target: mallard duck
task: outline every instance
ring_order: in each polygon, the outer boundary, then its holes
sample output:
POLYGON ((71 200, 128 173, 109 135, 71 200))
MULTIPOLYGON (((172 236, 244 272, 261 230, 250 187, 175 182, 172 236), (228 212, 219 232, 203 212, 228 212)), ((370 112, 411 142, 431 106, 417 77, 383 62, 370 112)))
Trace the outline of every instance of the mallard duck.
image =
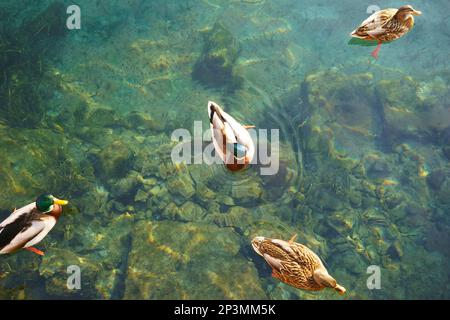
POLYGON ((353 37, 365 40, 377 41, 378 43, 377 47, 372 53, 373 58, 377 58, 382 42, 389 42, 397 39, 401 37, 411 30, 414 24, 414 16, 421 15, 422 13, 416 10, 410 5, 404 5, 397 9, 391 8, 381 10, 374 13, 368 18, 357 28, 350 34, 353 37))
POLYGON ((335 279, 329 275, 320 258, 312 251, 307 247, 301 244, 295 242, 296 234, 289 241, 260 237, 255 237, 252 241, 252 245, 255 251, 264 258, 272 269, 272 276, 287 284, 300 289, 315 291, 321 290, 326 287, 334 289, 341 294, 345 293, 346 289, 337 283, 335 279))
POLYGON ((43 194, 36 199, 36 201, 16 210, 0 224, 0 254, 14 253, 22 248, 43 256, 45 254, 32 246, 40 242, 50 231, 55 225, 62 211, 62 206, 67 205, 68 201, 58 199, 51 195, 47 194, 43 194))
POLYGON ((225 112, 222 109, 216 102, 208 101, 208 112, 209 116, 213 142, 215 150, 228 169, 232 171, 238 171, 247 167, 253 159, 255 148, 253 141, 247 129, 254 128, 254 126, 242 125, 235 120, 235 119, 225 112))

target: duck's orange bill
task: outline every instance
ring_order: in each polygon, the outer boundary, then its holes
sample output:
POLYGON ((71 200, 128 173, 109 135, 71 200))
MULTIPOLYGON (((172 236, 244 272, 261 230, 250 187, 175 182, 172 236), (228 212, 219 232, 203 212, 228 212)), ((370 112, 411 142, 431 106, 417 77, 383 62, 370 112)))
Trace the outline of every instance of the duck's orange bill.
POLYGON ((44 256, 44 252, 33 247, 26 247, 28 248, 23 248, 25 249, 32 252, 37 254, 41 256, 44 256))

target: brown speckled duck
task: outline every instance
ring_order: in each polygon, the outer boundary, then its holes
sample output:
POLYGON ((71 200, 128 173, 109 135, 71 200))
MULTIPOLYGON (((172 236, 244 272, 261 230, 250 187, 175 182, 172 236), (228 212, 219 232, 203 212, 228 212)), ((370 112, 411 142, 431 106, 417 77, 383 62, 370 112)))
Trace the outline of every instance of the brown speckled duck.
POLYGON ((265 259, 272 269, 272 276, 287 284, 300 289, 315 291, 321 290, 326 287, 334 289, 341 294, 345 293, 346 289, 337 283, 335 279, 329 275, 320 258, 312 251, 307 247, 301 244, 294 242, 296 235, 294 235, 291 240, 287 241, 262 237, 255 237, 252 241, 252 245, 255 251, 265 259))
POLYGON ((377 47, 372 53, 373 58, 377 58, 382 42, 389 42, 397 39, 401 37, 411 30, 414 25, 414 16, 421 15, 422 13, 416 10, 410 5, 404 5, 397 9, 391 8, 381 10, 374 13, 368 18, 357 28, 350 34, 353 37, 365 40, 377 41, 378 43, 377 47))

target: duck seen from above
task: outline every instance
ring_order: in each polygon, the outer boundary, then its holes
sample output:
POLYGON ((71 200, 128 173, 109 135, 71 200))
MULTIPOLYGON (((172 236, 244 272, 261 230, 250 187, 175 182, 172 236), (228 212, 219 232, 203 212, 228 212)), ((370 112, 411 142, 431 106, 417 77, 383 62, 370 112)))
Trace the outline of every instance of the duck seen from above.
POLYGON ((36 201, 16 210, 0 224, 0 254, 13 253, 21 249, 25 249, 33 252, 39 255, 44 255, 44 253, 33 246, 43 240, 55 225, 62 212, 62 206, 67 205, 68 201, 59 199, 49 194, 44 194, 38 197, 36 201))
POLYGON ((377 59, 380 48, 382 43, 395 40, 403 36, 413 28, 414 24, 414 16, 422 15, 422 12, 414 9, 411 5, 404 5, 397 9, 391 8, 380 10, 374 13, 361 23, 362 24, 349 35, 355 38, 372 41, 377 41, 378 43, 376 49, 372 52, 372 56, 377 59))
POLYGON ((287 284, 300 289, 313 291, 317 291, 326 288, 332 288, 340 294, 344 294, 346 290, 343 286, 339 285, 334 278, 329 275, 320 258, 314 252, 304 245, 294 242, 296 234, 289 241, 260 237, 255 237, 251 242, 254 250, 263 257, 272 269, 272 276, 287 284))
POLYGON ((225 112, 222 109, 216 102, 208 101, 208 112, 214 147, 216 152, 230 171, 239 171, 247 167, 253 159, 255 151, 255 147, 252 139, 247 129, 255 127, 253 126, 240 125, 235 119, 225 112))

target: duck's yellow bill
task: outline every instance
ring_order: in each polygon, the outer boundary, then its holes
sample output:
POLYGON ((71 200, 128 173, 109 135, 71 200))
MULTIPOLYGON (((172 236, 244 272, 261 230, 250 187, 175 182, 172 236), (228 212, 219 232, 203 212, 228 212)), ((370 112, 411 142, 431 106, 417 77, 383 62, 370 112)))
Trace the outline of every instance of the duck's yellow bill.
POLYGON ((68 204, 70 202, 66 200, 63 200, 55 198, 54 200, 54 204, 62 205, 63 206, 68 204))

